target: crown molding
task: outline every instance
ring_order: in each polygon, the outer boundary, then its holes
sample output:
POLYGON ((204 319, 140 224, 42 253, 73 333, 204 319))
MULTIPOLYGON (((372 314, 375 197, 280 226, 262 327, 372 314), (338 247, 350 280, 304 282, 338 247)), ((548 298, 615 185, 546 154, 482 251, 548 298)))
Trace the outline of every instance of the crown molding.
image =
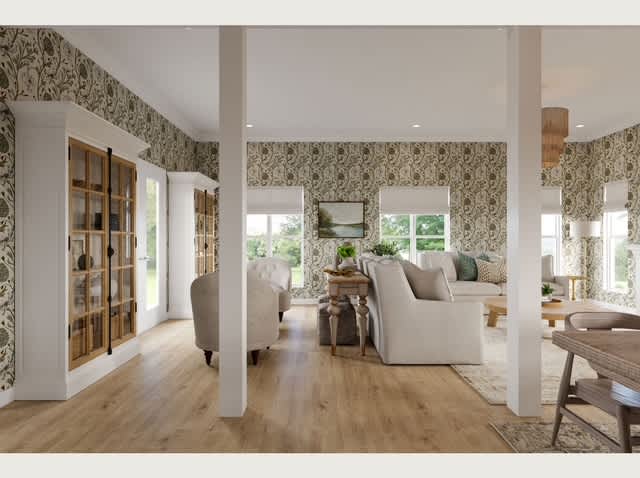
POLYGON ((72 27, 58 27, 53 29, 61 35, 76 48, 81 51, 112 76, 177 127, 193 139, 197 137, 197 130, 194 126, 175 105, 166 99, 166 95, 156 89, 154 85, 146 81, 142 81, 131 74, 127 68, 92 37, 84 32, 72 27))

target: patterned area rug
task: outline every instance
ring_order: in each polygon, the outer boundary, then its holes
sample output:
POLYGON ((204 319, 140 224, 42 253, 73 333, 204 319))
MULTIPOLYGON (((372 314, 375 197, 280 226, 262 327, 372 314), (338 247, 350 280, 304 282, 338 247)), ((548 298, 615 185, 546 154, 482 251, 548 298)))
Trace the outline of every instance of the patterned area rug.
MULTIPOLYGON (((453 365, 452 368, 484 398, 492 405, 501 405, 506 403, 506 377, 507 369, 506 354, 506 320, 501 318, 495 328, 485 327, 485 365, 453 365)), ((556 329, 544 327, 541 339, 542 367, 542 404, 555 404, 566 357, 566 352, 551 343, 551 332, 558 329, 562 329, 562 323, 557 323, 556 329)), ((574 361, 572 379, 581 378, 595 378, 596 374, 584 359, 576 357, 574 361)))
MULTIPOLYGON (((550 444, 553 427, 553 423, 501 423, 497 424, 491 423, 491 425, 504 440, 518 453, 608 453, 612 451, 597 439, 577 426, 571 423, 565 418, 561 425, 556 446, 552 448, 550 444)), ((595 424, 599 429, 610 437, 617 441, 617 429, 615 424, 595 424)), ((632 435, 640 435, 640 427, 634 426, 632 430, 632 435)), ((640 452, 640 447, 634 447, 633 452, 640 452)))

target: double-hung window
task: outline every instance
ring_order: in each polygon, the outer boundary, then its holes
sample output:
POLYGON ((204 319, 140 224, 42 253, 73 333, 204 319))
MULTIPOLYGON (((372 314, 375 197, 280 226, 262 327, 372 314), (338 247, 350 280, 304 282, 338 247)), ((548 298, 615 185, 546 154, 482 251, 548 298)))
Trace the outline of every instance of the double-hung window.
POLYGON ((303 189, 296 187, 283 187, 281 188, 249 188, 247 198, 247 256, 248 260, 265 257, 279 257, 287 261, 292 269, 292 287, 304 287, 304 278, 303 189))
POLYGON ((628 289, 628 213, 626 207, 628 192, 628 186, 627 181, 617 181, 605 184, 604 193, 603 240, 603 276, 604 288, 611 291, 625 293, 628 289))
POLYGON ((395 242, 399 247, 401 256, 407 260, 416 263, 418 254, 425 251, 436 250, 449 250, 449 187, 385 187, 380 189, 380 240, 395 242))
POLYGON ((541 247, 542 255, 553 255, 554 271, 556 275, 560 275, 563 269, 562 256, 562 226, 561 203, 561 188, 557 187, 544 187, 542 190, 542 215, 541 220, 542 232, 542 242, 541 247))

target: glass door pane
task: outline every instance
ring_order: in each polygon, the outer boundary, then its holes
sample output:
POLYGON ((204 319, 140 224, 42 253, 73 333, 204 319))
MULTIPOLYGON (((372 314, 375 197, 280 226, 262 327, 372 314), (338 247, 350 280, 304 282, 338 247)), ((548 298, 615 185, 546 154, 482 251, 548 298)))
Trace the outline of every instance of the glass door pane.
POLYGON ((71 186, 81 188, 85 188, 87 183, 87 171, 85 150, 78 145, 71 144, 71 186))
POLYGON ((90 316, 90 351, 98 350, 104 347, 104 312, 96 313, 90 316))
POLYGON ((104 191, 103 169, 104 161, 102 157, 94 152, 89 152, 90 181, 89 189, 96 191, 104 191))
POLYGON ((71 328, 71 340, 70 347, 71 359, 75 360, 87 354, 88 353, 87 346, 87 318, 82 318, 73 321, 71 328))
POLYGON ((158 279, 157 275, 158 269, 158 249, 157 238, 159 218, 158 213, 159 208, 158 205, 159 198, 158 193, 159 187, 159 183, 152 179, 147 178, 146 183, 146 255, 147 259, 146 286, 146 308, 148 310, 157 306, 159 302, 159 298, 158 279))
POLYGON ((88 230, 87 217, 87 193, 74 191, 71 197, 71 226, 72 230, 88 230))

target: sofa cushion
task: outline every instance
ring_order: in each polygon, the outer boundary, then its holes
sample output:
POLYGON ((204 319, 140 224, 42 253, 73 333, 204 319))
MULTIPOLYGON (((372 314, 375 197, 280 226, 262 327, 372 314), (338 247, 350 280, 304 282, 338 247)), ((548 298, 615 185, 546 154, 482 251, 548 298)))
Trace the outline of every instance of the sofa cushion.
POLYGON ((414 294, 417 299, 428 300, 446 301, 451 302, 453 299, 448 281, 442 268, 422 269, 407 261, 402 259, 401 264, 410 286, 414 294))
POLYGON ((465 281, 476 281, 478 274, 477 266, 475 260, 472 256, 467 255, 463 253, 458 253, 458 261, 457 276, 458 280, 465 281))
POLYGON ((541 277, 543 282, 553 282, 554 280, 553 259, 553 255, 544 255, 541 259, 541 277))
POLYGON ((487 282, 467 281, 455 281, 457 282, 450 283, 449 286, 453 294, 454 298, 458 296, 499 296, 501 293, 501 288, 496 284, 487 282))
POLYGON ((453 253, 444 251, 427 251, 421 254, 423 259, 420 264, 423 269, 431 269, 442 268, 448 281, 451 282, 457 280, 457 274, 454 262, 453 253))
POLYGON ((506 282, 506 263, 503 259, 497 262, 489 262, 478 258, 476 262, 478 270, 478 282, 490 282, 496 284, 506 282))

